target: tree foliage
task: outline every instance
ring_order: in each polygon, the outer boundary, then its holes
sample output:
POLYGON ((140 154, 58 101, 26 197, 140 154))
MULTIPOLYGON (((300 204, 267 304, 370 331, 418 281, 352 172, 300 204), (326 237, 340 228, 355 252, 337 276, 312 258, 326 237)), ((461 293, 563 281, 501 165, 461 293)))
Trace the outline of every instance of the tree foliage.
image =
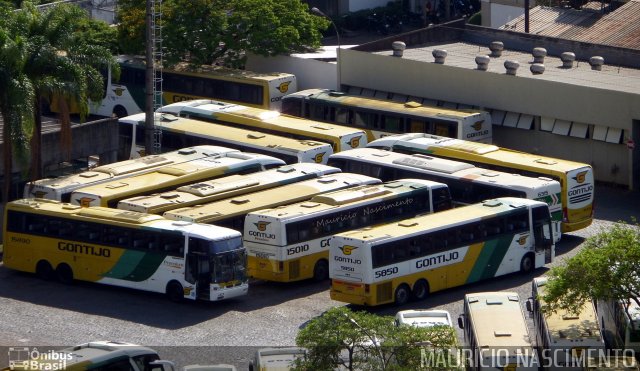
POLYGON ((543 299, 546 303, 544 310, 552 311, 563 310, 576 313, 587 300, 630 299, 635 300, 639 305, 640 293, 640 227, 637 223, 631 225, 620 222, 585 240, 583 249, 574 256, 568 259, 561 265, 552 269, 549 273, 549 279, 546 285, 543 299))
MULTIPOLYGON (((295 344, 308 350, 306 357, 296 360, 296 370, 333 370, 338 367, 349 370, 416 370, 421 368, 424 357, 435 359, 434 353, 448 354, 457 347, 455 330, 449 326, 420 327, 406 326, 395 326, 393 316, 380 316, 366 312, 352 311, 345 307, 337 307, 329 310, 322 315, 310 321, 298 334, 295 344)), ((452 369, 452 358, 446 357, 447 361, 440 364, 443 369, 452 369)), ((436 371, 439 367, 428 367, 436 371)))
MULTIPOLYGON (((242 67, 246 59, 246 52, 267 56, 298 51, 303 51, 320 46, 321 32, 329 26, 329 21, 310 13, 307 4, 298 0, 164 0, 162 7, 162 28, 164 59, 169 66, 181 62, 188 62, 195 65, 221 63, 231 67, 242 67)), ((144 51, 145 29, 145 2, 134 0, 120 0, 118 13, 120 46, 125 53, 140 54, 144 51)))

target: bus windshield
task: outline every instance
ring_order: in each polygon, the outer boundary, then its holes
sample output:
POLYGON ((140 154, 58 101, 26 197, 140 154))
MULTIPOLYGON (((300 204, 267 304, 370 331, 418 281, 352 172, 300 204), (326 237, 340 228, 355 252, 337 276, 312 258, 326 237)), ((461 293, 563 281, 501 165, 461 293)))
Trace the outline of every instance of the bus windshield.
POLYGON ((246 251, 243 249, 238 248, 238 249, 217 254, 212 257, 211 261, 213 269, 212 272, 212 283, 244 282, 247 278, 246 271, 246 251))

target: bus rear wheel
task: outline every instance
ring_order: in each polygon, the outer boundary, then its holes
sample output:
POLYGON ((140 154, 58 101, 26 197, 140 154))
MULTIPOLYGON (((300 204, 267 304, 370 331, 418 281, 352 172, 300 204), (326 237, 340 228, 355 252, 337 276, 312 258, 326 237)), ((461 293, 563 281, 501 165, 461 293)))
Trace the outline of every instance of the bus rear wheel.
POLYGON ((523 273, 529 273, 533 271, 535 266, 534 259, 534 257, 532 253, 527 253, 522 259, 520 266, 520 271, 523 273))
POLYGON ((42 260, 37 263, 35 272, 36 274, 40 279, 47 280, 51 279, 53 275, 53 269, 51 265, 48 261, 44 260, 42 260))
POLYGON ((122 106, 115 106, 113 110, 113 116, 120 118, 127 116, 127 110, 122 106))
POLYGON ((329 273, 328 262, 325 260, 319 260, 315 265, 313 275, 313 279, 318 282, 323 281, 329 278, 329 273))
POLYGON ((409 286, 405 284, 402 284, 396 288, 395 293, 395 304, 399 306, 406 304, 409 301, 410 297, 410 290, 409 286))
POLYGON ((181 302, 184 298, 184 291, 182 286, 179 282, 173 281, 167 285, 166 292, 167 297, 173 302, 181 302))
POLYGON ((418 301, 425 300, 429 293, 429 285, 427 281, 423 279, 420 279, 414 284, 412 292, 413 298, 418 301))
POLYGON ((56 274, 59 281, 64 284, 69 284, 73 283, 74 278, 73 276, 73 272, 70 266, 66 264, 62 264, 58 265, 56 269, 56 274))

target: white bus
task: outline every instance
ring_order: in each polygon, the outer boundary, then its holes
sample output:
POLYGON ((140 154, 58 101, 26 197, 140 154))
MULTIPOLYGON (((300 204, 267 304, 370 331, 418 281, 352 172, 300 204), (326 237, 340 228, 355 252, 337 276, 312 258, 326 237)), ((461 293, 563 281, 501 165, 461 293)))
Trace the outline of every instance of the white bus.
POLYGON ((178 164, 208 157, 222 156, 226 153, 239 151, 230 148, 214 146, 196 146, 156 155, 149 155, 144 157, 98 166, 88 171, 57 178, 47 178, 30 182, 25 185, 24 192, 24 198, 44 198, 66 202, 70 201, 71 193, 80 188, 151 172, 161 167, 178 164))
POLYGON ((552 216, 555 242, 559 241, 561 237, 562 205, 561 195, 561 186, 559 182, 545 177, 532 177, 481 168, 475 166, 468 163, 419 154, 411 155, 371 148, 361 148, 333 154, 330 156, 328 164, 339 168, 346 172, 358 173, 379 178, 383 181, 404 178, 417 178, 430 180, 448 184, 454 203, 466 205, 498 197, 519 197, 542 201, 548 204, 552 216))
MULTIPOLYGON (((318 141, 297 139, 238 127, 226 126, 209 122, 181 117, 168 113, 157 113, 157 129, 161 130, 161 147, 163 151, 203 144, 221 146, 236 149, 241 151, 264 154, 279 158, 287 163, 310 162, 326 164, 328 158, 333 152, 331 145, 327 143, 318 141)), ((136 158, 144 148, 145 113, 119 118, 119 158, 136 158)))
POLYGON ((330 294, 332 299, 352 304, 373 306, 388 303, 405 304, 412 298, 419 300, 425 299, 430 293, 520 271, 529 272, 552 261, 555 254, 548 206, 542 202, 518 198, 498 198, 471 205, 456 208, 400 221, 337 234, 330 242, 330 253, 329 264, 332 283, 330 294))
POLYGON ((640 354, 640 304, 638 304, 639 298, 635 300, 631 299, 619 300, 612 299, 608 300, 600 300, 596 301, 598 314, 605 341, 608 347, 615 349, 629 350, 633 350, 638 358, 640 354))
POLYGON ((459 327, 463 329, 465 342, 471 353, 466 357, 469 370, 502 370, 506 371, 527 370, 538 370, 539 362, 531 340, 519 296, 516 292, 484 292, 466 294, 463 303, 463 312, 458 319, 459 327))
POLYGON ((585 303, 578 313, 569 313, 565 311, 544 313, 542 309, 545 304, 542 298, 547 280, 546 276, 532 279, 532 298, 527 303, 527 309, 532 313, 541 366, 546 370, 586 370, 589 358, 597 358, 604 353, 605 345, 600 329, 594 303, 590 301, 585 303))
POLYGON ((235 151, 199 159, 186 163, 181 163, 158 168, 151 172, 123 179, 80 188, 72 192, 70 202, 75 205, 88 206, 100 206, 117 207, 118 202, 123 199, 141 195, 161 192, 173 189, 183 185, 233 174, 245 174, 285 165, 284 161, 270 156, 235 151))
POLYGON ((119 209, 148 213, 159 214, 174 209, 204 204, 245 194, 264 190, 326 175, 340 172, 340 169, 319 164, 311 163, 296 163, 254 173, 229 176, 183 186, 171 191, 135 197, 122 200, 117 203, 119 209))
POLYGON ((296 347, 285 347, 281 348, 264 348, 257 350, 254 359, 249 362, 249 371, 283 371, 291 369, 297 359, 306 357, 307 352, 306 348, 296 347))
POLYGON ((366 185, 336 191, 315 196, 309 201, 248 213, 244 225, 244 237, 245 247, 250 251, 248 259, 248 274, 254 278, 272 281, 289 282, 312 278, 320 281, 328 276, 328 260, 330 240, 334 234, 371 225, 387 223, 421 214, 435 212, 451 208, 451 199, 447 186, 443 184, 424 180, 410 179, 402 179, 378 185, 366 185))
POLYGON ((409 325, 419 327, 427 327, 440 325, 445 326, 453 326, 452 320, 449 312, 445 310, 404 310, 396 313, 395 318, 395 323, 397 326, 404 325, 409 325))

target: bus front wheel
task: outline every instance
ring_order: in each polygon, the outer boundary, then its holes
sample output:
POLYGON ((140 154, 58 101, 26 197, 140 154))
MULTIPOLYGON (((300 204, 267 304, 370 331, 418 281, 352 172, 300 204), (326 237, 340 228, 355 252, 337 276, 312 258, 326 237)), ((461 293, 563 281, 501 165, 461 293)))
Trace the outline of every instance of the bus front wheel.
POLYGON ((410 297, 410 290, 409 286, 405 284, 400 284, 395 291, 395 304, 399 306, 406 304, 409 301, 410 297))
POLYGON ((414 299, 420 301, 426 299, 429 293, 429 285, 427 281, 423 279, 420 279, 415 283, 413 287, 412 294, 414 299))
POLYGON ((35 274, 36 273, 37 277, 44 280, 48 280, 52 277, 53 273, 53 269, 51 265, 48 261, 44 260, 42 260, 37 263, 35 274))
POLYGON ((113 110, 113 115, 118 118, 121 118, 127 116, 127 110, 122 106, 115 106, 113 110))
POLYGON ((69 284, 73 283, 74 278, 73 277, 73 272, 70 266, 66 264, 62 264, 58 265, 56 269, 56 274, 59 281, 64 284, 69 284))
POLYGON ((534 259, 534 257, 532 253, 527 253, 522 259, 520 267, 520 271, 523 273, 528 273, 533 271, 535 266, 534 259))
POLYGON ((319 260, 315 265, 313 275, 313 279, 316 281, 323 281, 329 278, 329 272, 328 263, 326 260, 319 260))
POLYGON ((184 298, 184 291, 182 286, 179 282, 173 281, 167 285, 166 292, 167 297, 173 302, 181 302, 184 298))

